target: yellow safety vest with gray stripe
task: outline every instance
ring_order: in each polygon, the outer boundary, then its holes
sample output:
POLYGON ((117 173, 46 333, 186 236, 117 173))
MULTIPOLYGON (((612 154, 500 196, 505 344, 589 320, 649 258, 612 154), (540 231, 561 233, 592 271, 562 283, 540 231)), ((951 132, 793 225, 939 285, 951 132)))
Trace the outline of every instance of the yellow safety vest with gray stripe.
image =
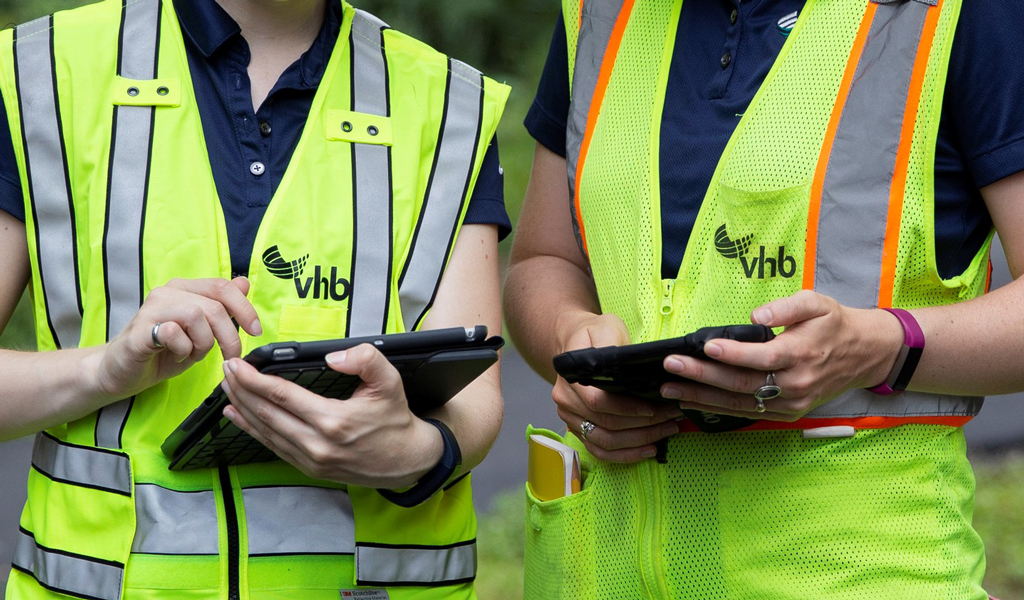
MULTIPOLYGON (((337 599, 341 590, 362 590, 375 598, 472 598, 476 569, 476 528, 468 476, 412 510, 391 505, 374 490, 311 479, 284 462, 172 473, 159 445, 221 379, 218 350, 188 372, 89 416, 37 435, 8 591, 9 598, 73 597, 106 600, 125 598, 337 599)), ((25 194, 33 305, 40 351, 103 344, 128 324, 150 290, 175 278, 231 277, 224 218, 212 174, 178 20, 168 0, 109 0, 37 20, 0 34, 0 85, 7 107, 25 194)), ((243 354, 261 343, 398 332, 417 328, 430 309, 456 239, 480 165, 504 107, 509 89, 346 5, 342 31, 289 166, 261 224, 251 258, 249 298, 261 316, 265 335, 255 340, 243 335, 243 354)))
MULTIPOLYGON (((706 192, 677 277, 661 278, 660 125, 683 0, 563 0, 573 97, 567 131, 567 159, 573 218, 596 283, 602 309, 622 317, 635 343, 666 338, 705 326, 749 322, 750 313, 762 303, 811 288, 857 308, 937 306, 975 297, 986 289, 988 244, 963 274, 944 281, 935 270, 932 208, 936 135, 960 0, 808 0, 766 79, 739 121, 706 192)), ((984 547, 971 525, 974 485, 961 425, 980 408, 981 400, 911 393, 881 398, 855 390, 794 423, 762 421, 737 432, 700 433, 686 420, 668 440, 667 461, 621 465, 598 461, 575 436, 530 430, 562 440, 580 452, 582 483, 579 493, 551 501, 540 501, 527 490, 524 597, 528 600, 707 599, 813 598, 817 600, 858 600, 876 598, 984 600, 984 547)))

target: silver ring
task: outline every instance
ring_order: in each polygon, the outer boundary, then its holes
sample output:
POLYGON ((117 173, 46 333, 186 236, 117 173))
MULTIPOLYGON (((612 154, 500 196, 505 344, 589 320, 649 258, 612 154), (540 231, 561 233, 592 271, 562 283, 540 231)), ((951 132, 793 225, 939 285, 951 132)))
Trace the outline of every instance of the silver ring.
POLYGON ((156 322, 151 332, 151 337, 155 348, 160 349, 164 348, 164 344, 160 342, 159 337, 159 330, 162 323, 160 322, 156 322))
POLYGON ((774 372, 769 372, 766 377, 765 384, 759 388, 754 392, 755 402, 755 412, 762 413, 766 411, 765 401, 774 399, 778 397, 782 394, 782 390, 776 383, 776 377, 774 372))
POLYGON ((595 428, 595 424, 588 420, 583 420, 580 426, 581 435, 581 439, 585 441, 587 439, 587 435, 591 433, 595 428))

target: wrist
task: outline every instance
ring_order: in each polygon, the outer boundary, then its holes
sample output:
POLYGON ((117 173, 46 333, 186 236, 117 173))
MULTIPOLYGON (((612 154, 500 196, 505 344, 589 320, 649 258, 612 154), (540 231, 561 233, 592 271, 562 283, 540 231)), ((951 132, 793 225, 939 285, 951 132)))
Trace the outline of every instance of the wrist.
POLYGON ((407 455, 409 459, 407 463, 410 470, 402 475, 392 489, 403 489, 415 484, 441 461, 444 451, 444 440, 439 430, 434 426, 420 418, 414 418, 414 425, 411 437, 412 441, 407 455))
POLYGON ((77 380, 84 382, 84 396, 93 399, 105 405, 121 399, 123 395, 118 395, 111 383, 105 369, 105 356, 109 348, 109 344, 105 344, 82 350, 79 366, 77 373, 84 375, 77 380))
POLYGON ((462 461, 461 451, 458 442, 453 433, 443 422, 435 419, 428 419, 426 423, 437 430, 442 440, 442 453, 440 458, 434 466, 421 476, 411 488, 401 491, 378 489, 379 493, 386 499, 395 504, 406 508, 416 506, 426 501, 447 485, 457 474, 462 461))
POLYGON ((891 353, 893 346, 890 341, 887 345, 889 352, 884 353, 886 360, 881 364, 889 369, 881 373, 874 373, 868 390, 878 395, 889 395, 905 390, 909 384, 925 347, 925 337, 914 316, 906 310, 886 308, 876 311, 886 317, 887 324, 886 328, 890 331, 895 327, 897 331, 896 338, 895 354, 891 353))

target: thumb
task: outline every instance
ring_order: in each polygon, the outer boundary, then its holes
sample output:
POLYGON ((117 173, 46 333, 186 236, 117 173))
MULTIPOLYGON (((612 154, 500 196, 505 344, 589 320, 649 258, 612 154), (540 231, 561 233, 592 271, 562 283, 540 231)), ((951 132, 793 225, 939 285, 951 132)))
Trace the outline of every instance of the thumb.
POLYGON ((754 310, 751 317, 752 323, 771 327, 786 327, 827 314, 831 309, 832 300, 826 296, 807 290, 803 290, 791 296, 772 301, 754 310))
POLYGON ((250 288, 250 283, 246 276, 239 276, 231 280, 231 283, 241 291, 243 295, 248 295, 250 288))
POLYGON ((362 344, 353 348, 327 355, 325 359, 328 365, 337 372, 358 376, 364 384, 377 389, 386 389, 393 386, 401 387, 401 379, 397 371, 380 351, 368 344, 362 344))

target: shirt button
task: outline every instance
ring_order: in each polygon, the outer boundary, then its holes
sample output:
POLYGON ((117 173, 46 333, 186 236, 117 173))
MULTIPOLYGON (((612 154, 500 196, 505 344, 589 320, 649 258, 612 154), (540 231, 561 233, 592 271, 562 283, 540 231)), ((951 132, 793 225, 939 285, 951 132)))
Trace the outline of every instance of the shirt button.
POLYGON ((261 176, 265 171, 265 165, 261 162, 257 161, 250 164, 250 172, 255 176, 261 176))
POLYGON ((731 61, 731 55, 728 51, 721 56, 720 63, 722 69, 726 68, 730 65, 731 61))
POLYGON ((738 10, 734 9, 731 13, 730 18, 730 24, 734 25, 737 22, 738 18, 738 10))
POLYGON ((259 130, 262 136, 266 137, 270 136, 272 132, 272 128, 269 122, 264 121, 259 124, 259 130))

